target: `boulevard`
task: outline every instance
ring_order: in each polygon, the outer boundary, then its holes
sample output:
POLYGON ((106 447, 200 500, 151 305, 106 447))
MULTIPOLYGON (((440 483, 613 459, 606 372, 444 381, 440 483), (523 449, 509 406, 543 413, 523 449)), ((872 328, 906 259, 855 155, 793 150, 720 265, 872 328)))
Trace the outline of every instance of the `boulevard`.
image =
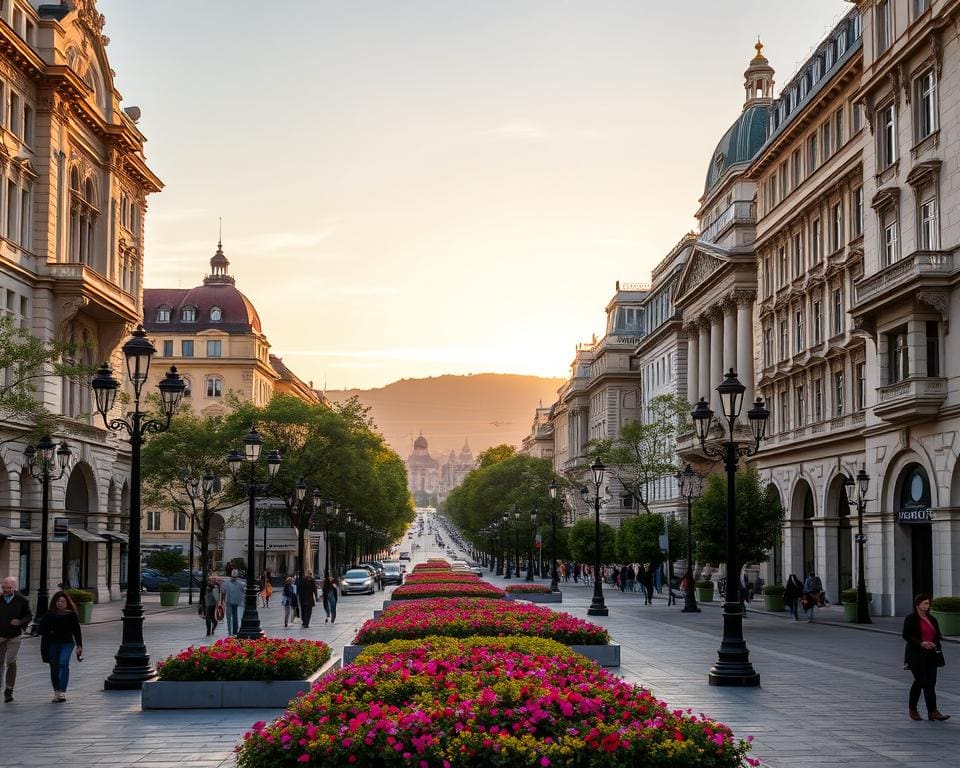
MULTIPOLYGON (((721 621, 719 605, 706 604, 701 614, 684 614, 661 598, 644 607, 640 594, 622 593, 604 586, 610 616, 594 618, 621 644, 623 664, 616 672, 629 681, 643 684, 674 708, 690 708, 730 725, 738 737, 754 736, 754 756, 771 768, 832 765, 880 768, 940 765, 956 744, 956 723, 911 722, 905 715, 909 673, 901 669, 903 645, 893 619, 866 631, 835 623, 829 608, 813 624, 751 610, 745 625, 753 662, 761 676, 761 688, 720 688, 707 685, 707 671, 714 658, 721 621)), ((21 744, 42 744, 40 750, 5 750, 3 766, 135 766, 143 768, 234 766, 234 749, 253 722, 278 717, 280 709, 140 711, 140 692, 102 691, 102 681, 111 668, 121 622, 108 619, 111 606, 98 606, 97 623, 84 627, 85 662, 71 664, 71 682, 66 704, 51 704, 48 668, 41 663, 36 639, 24 640, 15 702, 2 709, 4 732, 14 733, 21 744)), ((340 599, 336 625, 315 620, 307 631, 298 625, 284 631, 279 600, 259 612, 267 635, 323 639, 337 655, 390 592, 390 588, 371 596, 351 596, 340 599)), ((206 644, 204 627, 193 606, 159 612, 149 596, 145 634, 154 662, 193 644, 206 644)), ((942 669, 938 689, 944 712, 960 712, 960 643, 944 643, 948 666, 942 669)), ((593 588, 561 581, 564 603, 554 607, 585 618, 593 588)), ((413 563, 444 554, 425 531, 412 551, 413 563)), ((485 578, 503 587, 511 582, 486 574, 485 578)))

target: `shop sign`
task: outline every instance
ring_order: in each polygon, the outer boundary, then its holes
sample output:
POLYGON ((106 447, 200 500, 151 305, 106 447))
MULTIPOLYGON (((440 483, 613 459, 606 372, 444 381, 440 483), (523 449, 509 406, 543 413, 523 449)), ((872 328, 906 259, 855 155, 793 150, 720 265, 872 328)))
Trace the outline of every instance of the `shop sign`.
POLYGON ((926 507, 907 507, 898 511, 898 523, 902 525, 928 524, 934 520, 934 511, 926 507))

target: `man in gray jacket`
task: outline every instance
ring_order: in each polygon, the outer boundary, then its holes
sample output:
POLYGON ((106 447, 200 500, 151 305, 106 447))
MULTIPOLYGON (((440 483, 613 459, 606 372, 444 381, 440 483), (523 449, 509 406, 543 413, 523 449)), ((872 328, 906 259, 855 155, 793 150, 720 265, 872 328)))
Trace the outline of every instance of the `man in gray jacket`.
POLYGON ((240 626, 240 606, 244 604, 245 596, 246 582, 238 578, 238 570, 233 570, 229 579, 223 587, 226 607, 226 615, 229 636, 238 634, 240 626))
POLYGON ((0 580, 0 674, 5 671, 4 688, 4 703, 11 703, 17 675, 17 658, 21 642, 21 634, 28 626, 32 618, 32 613, 27 599, 16 591, 17 583, 15 578, 8 576, 0 580))

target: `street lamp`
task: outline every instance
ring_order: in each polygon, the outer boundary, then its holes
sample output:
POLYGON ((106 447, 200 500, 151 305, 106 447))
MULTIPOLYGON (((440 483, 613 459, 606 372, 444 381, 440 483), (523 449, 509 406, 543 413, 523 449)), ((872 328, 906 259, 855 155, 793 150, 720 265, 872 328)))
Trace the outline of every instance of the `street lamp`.
POLYGON ((508 518, 508 514, 504 512, 501 519, 497 524, 499 550, 499 554, 496 571, 495 575, 504 576, 504 562, 506 554, 505 533, 508 518))
POLYGON ((515 504, 513 512, 514 522, 514 574, 516 578, 520 579, 520 551, 519 542, 520 520, 520 511, 518 505, 515 504))
POLYGON ((865 471, 865 466, 862 466, 854 479, 851 475, 845 479, 845 487, 849 505, 856 505, 858 525, 858 532, 855 538, 858 552, 857 605, 857 615, 855 623, 870 624, 869 609, 865 580, 864 561, 864 545, 866 541, 866 536, 863 531, 863 517, 870 477, 865 471))
POLYGON ((556 526, 558 514, 557 503, 559 486, 554 479, 548 487, 551 503, 551 584, 550 586, 551 592, 559 592, 559 582, 557 569, 558 563, 556 539, 556 526))
POLYGON ((676 477, 678 484, 680 496, 686 500, 687 504, 687 562, 686 577, 687 587, 685 597, 685 603, 682 612, 698 612, 702 611, 697 605, 694 588, 692 538, 692 502, 701 496, 703 476, 687 464, 683 470, 677 472, 676 477))
MULTIPOLYGON (((254 576, 255 550, 256 499, 258 494, 266 493, 270 482, 259 482, 256 477, 256 465, 261 455, 263 440, 256 428, 251 427, 251 431, 243 438, 244 451, 231 450, 226 459, 235 485, 247 491, 249 504, 245 603, 243 616, 237 636, 242 639, 256 639, 264 636, 257 608, 258 587, 254 576), (239 478, 241 467, 245 462, 249 467, 248 479, 244 481, 239 478)), ((268 455, 266 460, 270 479, 274 478, 282 461, 278 451, 273 450, 268 455)))
POLYGON ((534 505, 530 512, 530 524, 531 528, 530 532, 528 554, 528 563, 526 579, 527 582, 534 582, 534 543, 538 514, 538 506, 534 505))
MULTIPOLYGON (((207 469, 202 477, 190 474, 189 470, 184 470, 182 477, 186 493, 191 503, 188 567, 189 571, 188 586, 188 604, 193 605, 194 548, 195 536, 195 520, 196 514, 195 503, 198 499, 202 502, 203 516, 203 533, 207 532, 209 528, 208 511, 209 503, 215 490, 216 478, 210 469, 207 469)), ((201 554, 201 569, 203 573, 203 580, 201 584, 201 606, 205 592, 207 577, 206 561, 207 557, 206 544, 206 536, 204 536, 201 554)))
POLYGON ((144 613, 141 598, 141 449, 146 435, 159 433, 167 430, 184 394, 185 383, 173 365, 158 385, 163 411, 163 420, 147 419, 149 413, 140 410, 142 390, 149 373, 151 359, 156 350, 147 338, 142 326, 138 326, 122 349, 126 364, 128 378, 134 390, 134 410, 127 413, 127 418, 107 419, 114 406, 120 385, 106 361, 101 365, 91 383, 98 411, 108 431, 127 431, 131 448, 130 523, 128 551, 130 564, 127 593, 122 616, 122 639, 113 671, 103 684, 106 690, 120 690, 141 689, 143 682, 155 678, 157 673, 151 664, 143 638, 144 613))
POLYGON ((64 475, 72 455, 71 450, 66 442, 61 442, 58 447, 48 435, 44 435, 38 442, 36 446, 28 445, 24 452, 27 467, 31 476, 42 483, 42 503, 40 572, 37 599, 37 606, 31 633, 36 634, 39 630, 39 621, 49 608, 48 586, 49 512, 49 495, 51 482, 58 480, 64 475), (52 475, 56 467, 57 475, 52 475))
POLYGON ((749 659, 749 653, 743 636, 742 625, 744 610, 739 594, 739 567, 737 553, 736 514, 736 469, 740 457, 755 455, 764 436, 769 412, 764 406, 762 399, 757 398, 747 415, 752 431, 752 440, 742 445, 736 441, 735 427, 742 405, 745 388, 731 367, 717 388, 727 425, 727 438, 718 447, 707 443, 714 414, 705 400, 701 398, 692 413, 697 437, 703 451, 707 456, 724 459, 727 487, 726 534, 726 592, 723 610, 723 636, 717 660, 709 673, 709 684, 721 686, 759 686, 760 680, 749 659))
POLYGON ((601 499, 600 490, 603 483, 606 468, 602 461, 598 458, 591 467, 592 476, 595 489, 595 494, 593 499, 595 515, 595 539, 594 576, 594 590, 592 602, 588 610, 588 615, 595 616, 607 616, 609 612, 605 604, 602 588, 600 537, 600 513, 601 499))

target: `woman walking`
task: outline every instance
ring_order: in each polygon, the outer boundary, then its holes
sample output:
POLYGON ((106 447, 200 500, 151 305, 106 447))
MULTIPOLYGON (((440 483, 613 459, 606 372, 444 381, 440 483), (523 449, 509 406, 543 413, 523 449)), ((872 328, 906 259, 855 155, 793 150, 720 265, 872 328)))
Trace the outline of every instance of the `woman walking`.
POLYGON ((906 642, 905 661, 913 675, 914 681, 909 692, 908 712, 911 719, 917 721, 922 719, 917 709, 921 692, 923 693, 929 721, 946 721, 950 716, 938 712, 935 690, 938 666, 943 666, 940 629, 936 619, 929 614, 932 599, 926 594, 918 594, 914 600, 914 612, 905 617, 903 625, 902 636, 906 642))
POLYGON ((338 596, 336 579, 328 576, 324 578, 321 591, 324 608, 328 615, 330 623, 335 623, 336 617, 338 596))
POLYGON ((204 614, 206 626, 206 636, 212 636, 215 632, 218 623, 217 610, 222 601, 222 595, 217 576, 211 575, 209 577, 204 599, 204 614))
POLYGON ((293 576, 288 576, 284 582, 282 593, 282 603, 284 610, 284 627, 286 628, 296 617, 297 596, 293 576))
POLYGON ((799 621, 799 603, 803 590, 803 584, 795 574, 790 574, 785 588, 784 595, 785 603, 796 621, 799 621))
POLYGON ((39 626, 39 633, 41 637, 41 657, 50 667, 51 680, 54 691, 53 702, 58 703, 66 701, 66 692, 69 681, 69 664, 71 655, 76 652, 77 661, 82 661, 82 638, 80 624, 75 605, 67 593, 60 590, 53 595, 50 608, 41 619, 39 626))
POLYGON ((269 603, 273 590, 270 571, 266 570, 264 574, 261 575, 259 590, 263 608, 269 608, 269 603))

